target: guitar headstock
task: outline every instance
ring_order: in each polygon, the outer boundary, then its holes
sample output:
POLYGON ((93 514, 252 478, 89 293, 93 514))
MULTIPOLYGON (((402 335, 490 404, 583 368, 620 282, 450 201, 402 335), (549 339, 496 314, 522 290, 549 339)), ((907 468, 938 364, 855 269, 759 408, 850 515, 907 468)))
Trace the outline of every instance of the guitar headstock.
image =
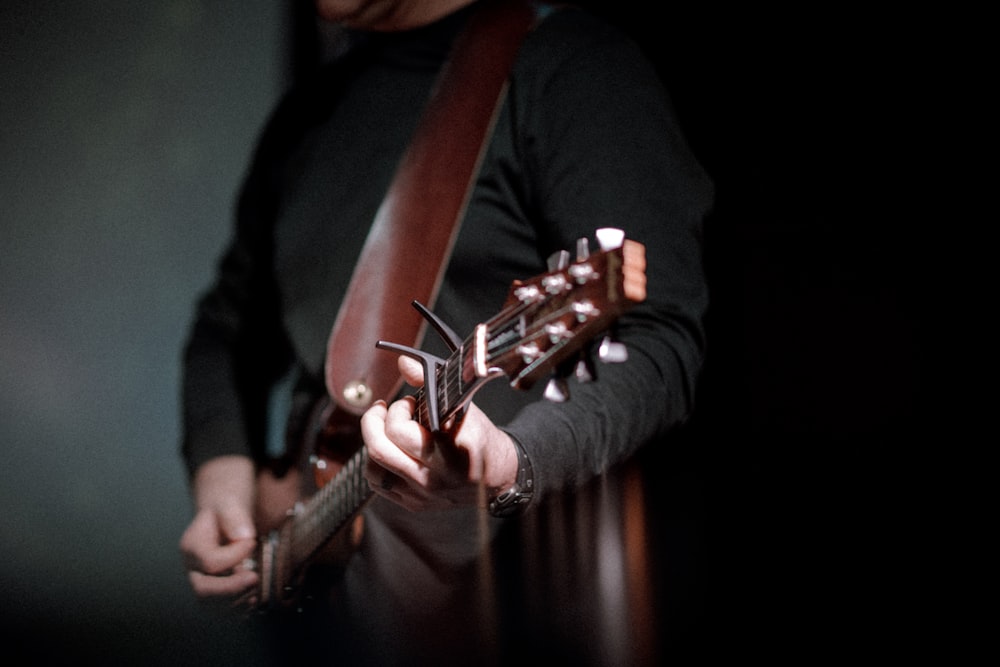
MULTIPOLYGON (((621 230, 606 228, 596 231, 602 249, 590 254, 585 239, 578 243, 576 260, 570 263, 568 252, 560 253, 554 261, 550 259, 550 271, 526 281, 517 281, 511 286, 503 311, 481 326, 477 342, 483 354, 476 354, 480 374, 505 374, 514 388, 526 389, 583 350, 589 342, 608 329, 629 306, 645 299, 645 262, 644 247, 635 241, 625 240, 621 230)), ((612 342, 606 361, 623 361, 624 347, 612 342)))

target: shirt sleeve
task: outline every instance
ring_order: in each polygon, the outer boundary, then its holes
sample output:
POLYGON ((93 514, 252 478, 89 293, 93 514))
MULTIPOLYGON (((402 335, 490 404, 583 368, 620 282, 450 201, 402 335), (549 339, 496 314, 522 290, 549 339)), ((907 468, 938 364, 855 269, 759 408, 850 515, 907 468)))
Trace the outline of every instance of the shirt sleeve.
POLYGON ((271 266, 273 213, 277 197, 277 181, 283 148, 289 141, 298 102, 289 95, 277 109, 262 134, 238 198, 235 213, 235 230, 217 268, 215 281, 199 299, 182 355, 182 455, 190 474, 210 458, 231 454, 261 457, 266 449, 267 406, 272 385, 290 363, 290 347, 281 324, 278 293, 271 266))
POLYGON ((521 65, 526 89, 516 90, 515 124, 525 127, 520 142, 541 236, 555 248, 571 248, 576 237, 591 236, 597 227, 620 227, 629 237, 646 245, 648 298, 623 316, 616 327, 618 339, 627 345, 628 361, 621 364, 597 364, 597 381, 585 384, 571 383, 571 400, 563 403, 537 402, 525 406, 504 428, 524 446, 534 466, 536 492, 582 483, 635 453, 641 447, 657 440, 690 417, 705 349, 704 318, 709 300, 702 259, 702 225, 712 206, 713 185, 687 145, 658 74, 634 44, 612 28, 599 24, 583 12, 564 10, 545 21, 521 65))

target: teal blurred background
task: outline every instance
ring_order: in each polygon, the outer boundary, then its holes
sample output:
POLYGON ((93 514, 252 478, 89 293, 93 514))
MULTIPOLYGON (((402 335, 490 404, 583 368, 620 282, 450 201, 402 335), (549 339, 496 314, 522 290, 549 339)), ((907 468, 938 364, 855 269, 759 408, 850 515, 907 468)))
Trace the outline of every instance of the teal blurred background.
POLYGON ((177 542, 191 512, 178 454, 178 358, 196 293, 206 286, 228 230, 231 204, 256 134, 288 77, 289 6, 268 0, 45 2, 7 0, 0 7, 0 438, 3 453, 0 480, 0 590, 3 635, 44 663, 45 655, 103 662, 184 664, 186 653, 215 630, 187 627, 200 620, 178 559, 177 542))

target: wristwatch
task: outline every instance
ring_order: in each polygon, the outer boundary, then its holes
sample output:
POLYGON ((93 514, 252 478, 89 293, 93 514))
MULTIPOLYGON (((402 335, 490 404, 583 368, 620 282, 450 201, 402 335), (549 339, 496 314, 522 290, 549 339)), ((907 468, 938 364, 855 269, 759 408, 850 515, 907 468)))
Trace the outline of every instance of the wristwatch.
POLYGON ((488 509, 491 516, 499 518, 506 518, 518 515, 524 512, 533 497, 533 472, 531 464, 524 449, 517 440, 512 438, 516 450, 518 462, 518 471, 514 484, 489 500, 488 509))

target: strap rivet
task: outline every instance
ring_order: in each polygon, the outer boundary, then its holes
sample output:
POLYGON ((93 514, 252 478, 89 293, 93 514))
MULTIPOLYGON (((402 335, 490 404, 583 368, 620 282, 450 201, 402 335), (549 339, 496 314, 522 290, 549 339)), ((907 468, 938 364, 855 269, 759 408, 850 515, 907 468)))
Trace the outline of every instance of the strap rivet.
POLYGON ((362 380, 354 380, 347 383, 342 392, 343 397, 348 404, 357 407, 366 407, 371 404, 373 395, 372 389, 362 380))

